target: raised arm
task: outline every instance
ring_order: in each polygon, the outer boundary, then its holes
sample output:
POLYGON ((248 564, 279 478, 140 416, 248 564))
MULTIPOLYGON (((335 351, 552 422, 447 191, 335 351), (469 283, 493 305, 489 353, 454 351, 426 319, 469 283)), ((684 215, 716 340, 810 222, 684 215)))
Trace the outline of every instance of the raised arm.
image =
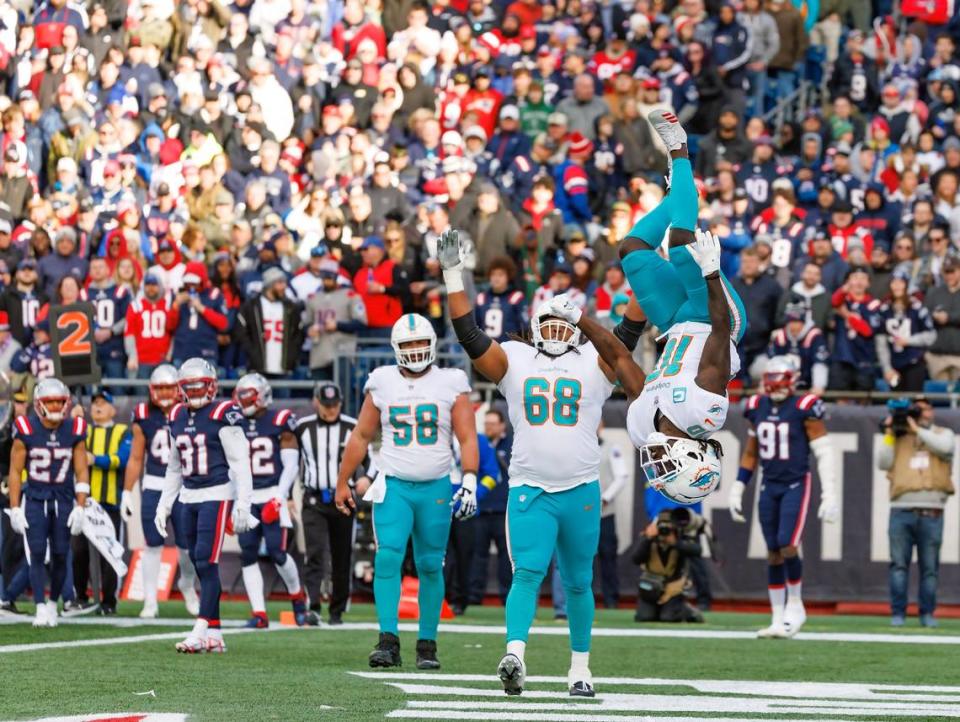
POLYGON ((722 396, 726 394, 726 389, 730 379, 731 360, 730 355, 730 340, 731 326, 729 305, 719 270, 720 254, 720 246, 718 240, 710 233, 697 230, 695 242, 685 246, 700 267, 708 290, 708 309, 711 325, 711 331, 704 346, 696 379, 696 384, 705 390, 722 396))
POLYGON ((457 337, 477 371, 494 383, 498 383, 505 376, 508 366, 507 356, 500 345, 481 330, 476 324, 472 306, 464 290, 462 250, 458 230, 448 230, 442 234, 438 241, 438 258, 443 271, 444 281, 447 291, 447 298, 450 318, 457 337))

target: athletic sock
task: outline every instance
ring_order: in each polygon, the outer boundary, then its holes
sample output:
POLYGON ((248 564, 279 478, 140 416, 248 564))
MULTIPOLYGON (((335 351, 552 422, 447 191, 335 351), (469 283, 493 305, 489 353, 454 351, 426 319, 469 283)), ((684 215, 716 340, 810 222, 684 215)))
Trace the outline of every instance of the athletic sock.
POLYGON ((301 584, 296 564, 292 557, 287 553, 286 559, 282 565, 275 565, 276 568, 286 587, 289 594, 293 596, 300 594, 301 590, 301 584))
POLYGON ((782 620, 783 610, 786 598, 784 563, 773 565, 768 565, 768 591, 774 623, 782 620))
POLYGON ((507 641, 507 654, 512 654, 518 657, 523 663, 525 653, 526 643, 525 641, 515 640, 507 641))
POLYGON ((163 547, 157 546, 155 547, 145 547, 142 552, 141 557, 141 573, 144 601, 147 604, 156 605, 160 570, 161 566, 163 547))
POLYGON ((190 636, 200 639, 206 639, 208 632, 208 620, 198 617, 191 632, 190 636))
POLYGON ((258 563, 241 567, 244 584, 251 607, 254 614, 265 614, 265 605, 263 580, 258 563))
POLYGON ((189 555, 189 552, 185 549, 178 548, 179 574, 178 588, 182 591, 186 589, 191 590, 195 590, 197 575, 194 565, 189 555))
POLYGON ((672 227, 693 232, 697 226, 697 221, 699 209, 699 199, 689 158, 672 158, 671 163, 671 181, 670 192, 663 202, 669 205, 670 220, 672 227))
POLYGON ((789 601, 801 601, 802 597, 802 575, 803 567, 801 558, 797 556, 785 558, 784 563, 786 578, 786 586, 789 601))
POLYGON ((584 673, 589 674, 589 662, 590 652, 581 652, 571 651, 571 657, 570 672, 575 674, 584 673))

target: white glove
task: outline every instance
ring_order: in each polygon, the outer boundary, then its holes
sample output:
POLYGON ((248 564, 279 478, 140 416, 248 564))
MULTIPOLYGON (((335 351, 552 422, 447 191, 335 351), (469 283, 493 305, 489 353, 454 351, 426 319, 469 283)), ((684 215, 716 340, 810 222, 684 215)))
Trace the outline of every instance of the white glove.
POLYGON ((158 506, 154 519, 154 524, 157 531, 162 538, 167 538, 167 522, 170 512, 169 510, 162 507, 163 506, 158 506))
POLYGON ((565 293, 554 296, 548 303, 548 306, 550 315, 556 316, 570 322, 576 326, 579 322, 582 316, 582 310, 570 300, 570 295, 565 293))
POLYGON ((719 271, 721 250, 719 241, 710 231, 703 231, 698 228, 695 232, 695 242, 684 246, 699 266, 704 277, 719 271))
POLYGON ((122 518, 128 521, 134 519, 135 511, 132 502, 132 492, 124 492, 121 497, 120 510, 122 518))
POLYGON ((742 512, 742 503, 744 492, 746 488, 746 484, 738 480, 731 485, 728 497, 728 507, 731 517, 735 522, 742 523, 747 522, 742 512))
POLYGON ((4 511, 10 518, 11 529, 18 534, 25 534, 26 530, 29 526, 22 506, 11 508, 4 511))
POLYGON ((477 497, 476 493, 477 485, 476 473, 464 473, 462 480, 461 487, 454 495, 450 504, 454 509, 453 515, 456 520, 465 520, 474 516, 477 512, 477 497))
POLYGON ((458 271, 462 271, 463 267, 463 247, 457 230, 451 229, 442 232, 437 242, 437 254, 438 260, 443 271, 453 270, 458 271))
POLYGON ((251 515, 249 503, 243 504, 238 503, 235 507, 232 514, 233 529, 236 534, 240 534, 249 531, 259 525, 259 521, 251 515))
POLYGON ((818 510, 818 518, 824 522, 832 524, 836 522, 839 516, 839 509, 836 497, 833 493, 822 493, 821 500, 818 510))
POLYGON ((83 507, 76 505, 68 516, 67 523, 71 533, 74 536, 78 536, 83 532, 84 512, 83 507))
POLYGON ((285 500, 278 499, 279 505, 279 519, 282 528, 292 529, 294 527, 292 517, 288 504, 285 500))

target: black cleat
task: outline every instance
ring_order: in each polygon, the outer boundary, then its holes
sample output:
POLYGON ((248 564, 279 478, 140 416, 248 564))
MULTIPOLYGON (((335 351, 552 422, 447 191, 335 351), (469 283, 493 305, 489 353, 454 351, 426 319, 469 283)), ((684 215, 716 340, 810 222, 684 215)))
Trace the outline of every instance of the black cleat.
POLYGON ((398 636, 391 633, 380 633, 378 643, 374 650, 369 654, 369 666, 374 668, 381 667, 398 667, 402 666, 400 651, 400 642, 398 636))
POLYGON ((0 617, 10 617, 24 615, 27 614, 19 610, 16 606, 15 602, 11 601, 0 601, 0 617))
POLYGON ((305 618, 305 624, 308 626, 320 626, 321 622, 320 615, 316 612, 311 610, 306 613, 305 618))
POLYGON ((338 626, 343 624, 342 616, 339 614, 335 614, 331 613, 328 620, 328 624, 331 626, 338 626))
POLYGON ((578 681, 569 687, 569 692, 570 696, 581 697, 587 697, 591 698, 595 697, 595 692, 591 683, 584 681, 578 681))
POLYGON ((440 669, 440 664, 436 654, 437 646, 435 640, 430 640, 418 639, 416 645, 416 665, 417 669, 426 670, 440 669))
POLYGON ((502 683, 504 691, 507 695, 514 696, 522 694, 525 681, 525 668, 523 663, 516 655, 508 653, 501 660, 498 666, 498 676, 502 683))

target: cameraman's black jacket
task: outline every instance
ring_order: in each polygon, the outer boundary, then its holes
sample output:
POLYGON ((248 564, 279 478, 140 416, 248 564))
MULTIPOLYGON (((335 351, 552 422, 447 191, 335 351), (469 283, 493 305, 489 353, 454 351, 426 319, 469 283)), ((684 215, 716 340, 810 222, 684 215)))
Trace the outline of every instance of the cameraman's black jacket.
POLYGON ((664 591, 658 603, 663 604, 682 593, 686 582, 687 559, 701 557, 702 549, 697 537, 687 537, 680 535, 676 543, 664 546, 659 537, 653 539, 643 536, 639 539, 632 558, 635 564, 643 566, 648 573, 664 576, 664 591))

